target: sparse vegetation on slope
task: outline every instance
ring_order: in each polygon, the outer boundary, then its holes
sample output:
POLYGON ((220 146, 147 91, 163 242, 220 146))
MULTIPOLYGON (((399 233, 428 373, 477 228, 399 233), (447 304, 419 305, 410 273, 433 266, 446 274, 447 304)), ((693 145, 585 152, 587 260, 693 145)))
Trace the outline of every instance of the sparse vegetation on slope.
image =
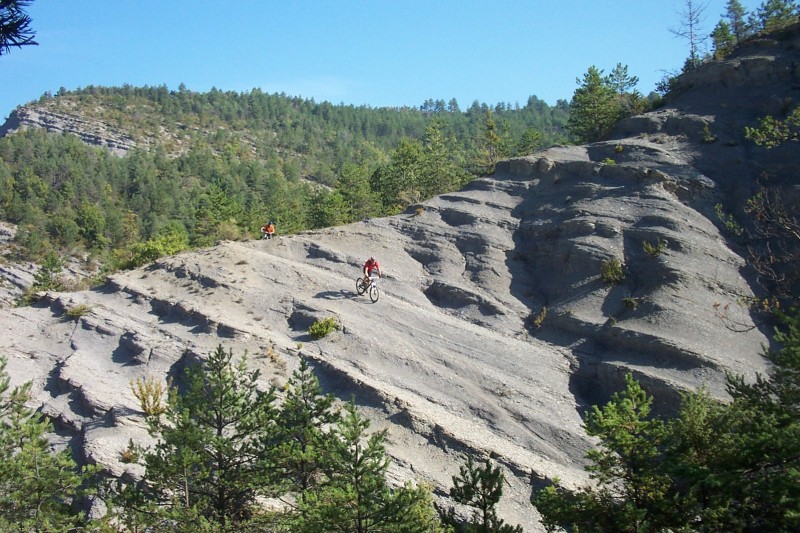
POLYGON ((587 469, 597 481, 597 485, 572 490, 559 487, 557 482, 538 492, 534 501, 549 532, 561 529, 591 532, 728 531, 796 531, 800 524, 800 486, 797 482, 797 471, 800 460, 800 423, 796 417, 800 388, 800 321, 797 315, 781 315, 783 325, 775 335, 781 349, 764 353, 775 365, 770 377, 749 384, 742 376, 729 376, 728 385, 733 401, 726 403, 714 400, 704 390, 683 394, 681 409, 676 417, 665 419, 651 416, 650 409, 653 400, 630 374, 626 377, 626 387, 602 407, 594 407, 585 419, 588 432, 601 440, 601 446, 589 452, 590 465, 587 469))
POLYGON ((525 154, 564 138, 565 106, 550 107, 532 96, 525 106, 474 104, 463 113, 456 103, 428 102, 420 108, 378 109, 329 104, 253 91, 249 93, 170 91, 165 87, 123 88, 88 87, 78 91, 47 95, 32 107, 64 117, 81 117, 83 127, 111 128, 120 135, 127 135, 139 147, 118 158, 106 149, 91 148, 72 135, 46 134, 42 128, 31 128, 0 138, 0 218, 18 224, 17 241, 28 258, 37 258, 53 249, 65 254, 85 249, 104 259, 109 269, 135 267, 188 246, 207 246, 219 239, 249 239, 266 220, 274 220, 280 235, 396 213, 411 203, 459 188, 478 173, 485 172, 498 158, 525 154))

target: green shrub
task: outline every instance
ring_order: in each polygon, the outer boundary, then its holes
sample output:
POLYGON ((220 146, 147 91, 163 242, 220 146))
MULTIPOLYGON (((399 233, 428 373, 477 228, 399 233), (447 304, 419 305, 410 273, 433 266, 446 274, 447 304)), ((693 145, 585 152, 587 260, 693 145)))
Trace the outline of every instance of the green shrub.
POLYGON ((647 241, 643 241, 643 248, 645 252, 649 255, 654 257, 659 255, 665 250, 667 242, 658 238, 656 244, 654 245, 647 241))
POLYGON ((602 160, 602 163, 608 165, 615 165, 616 163, 616 161, 614 159, 610 158, 606 158, 602 160))
POLYGON ((126 269, 130 269, 137 268, 153 261, 161 257, 174 254, 189 248, 188 235, 185 230, 180 231, 170 228, 169 230, 144 242, 135 243, 123 251, 115 251, 115 260, 117 268, 126 269))
POLYGON ((730 232, 736 236, 741 236, 743 232, 743 228, 739 225, 731 214, 724 212, 722 204, 715 204, 715 211, 717 216, 722 223, 726 230, 730 232))
POLYGON ((542 324, 545 319, 547 315, 547 307, 543 306, 539 313, 531 318, 531 323, 533 327, 537 330, 541 328, 542 324))
POLYGON ((85 304, 80 304, 75 306, 67 308, 65 313, 68 318, 75 320, 87 314, 91 311, 91 307, 85 304))
POLYGON ((624 280, 625 277, 624 266, 617 258, 613 258, 603 261, 601 268, 601 279, 607 283, 618 283, 624 280))
POLYGON ((339 324, 335 317, 331 316, 313 323, 309 328, 309 334, 316 339, 321 339, 339 328, 339 324))
POLYGON ((637 298, 630 297, 622 298, 622 302, 624 306, 628 309, 632 310, 636 310, 638 308, 639 302, 637 298))

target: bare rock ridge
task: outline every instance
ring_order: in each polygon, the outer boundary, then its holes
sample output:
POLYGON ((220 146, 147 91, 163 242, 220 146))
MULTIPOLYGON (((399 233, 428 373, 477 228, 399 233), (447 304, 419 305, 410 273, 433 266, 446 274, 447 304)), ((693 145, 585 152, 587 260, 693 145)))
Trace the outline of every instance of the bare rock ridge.
POLYGON ((31 105, 18 108, 12 112, 6 122, 0 129, 0 137, 27 128, 41 128, 54 133, 66 133, 76 135, 86 144, 106 148, 116 155, 123 155, 137 146, 135 140, 125 132, 119 131, 108 124, 98 120, 88 120, 76 113, 49 110, 42 106, 31 105))
POLYGON ((14 384, 33 379, 37 403, 57 424, 57 437, 84 461, 103 464, 113 476, 138 476, 141 472, 119 459, 129 441, 150 442, 129 383, 136 378, 177 376, 188 362, 201 360, 220 343, 240 353, 246 350, 266 383, 283 384, 303 356, 310 359, 325 389, 346 400, 353 396, 378 430, 386 427, 395 480, 426 479, 444 499, 464 451, 492 455, 506 470, 508 482, 500 515, 530 531, 543 531, 529 500, 532 490, 553 477, 573 486, 587 482, 583 454, 592 443, 582 430, 582 410, 618 389, 625 373, 632 372, 657 397, 660 410, 674 409, 680 391, 704 386, 722 397, 726 370, 749 376, 767 370, 759 351, 768 338, 757 328, 744 333, 731 332, 714 314, 714 305, 731 303, 754 290, 742 253, 721 231, 713 206, 734 205, 753 191, 755 177, 763 171, 787 181, 799 158, 796 145, 769 152, 746 141, 742 131, 769 107, 794 95, 799 63, 797 33, 779 40, 756 43, 729 60, 697 70, 663 109, 623 121, 611 140, 584 146, 556 146, 533 156, 501 162, 494 174, 476 180, 460 191, 410 207, 405 214, 264 241, 222 242, 215 247, 166 258, 139 270, 115 274, 98 290, 49 294, 32 308, 0 307, 0 320, 11 333, 0 337, 14 384), (355 278, 367 256, 376 254, 386 272, 377 304, 355 294, 355 278), (334 315, 343 327, 322 340, 313 340, 306 331, 315 320, 334 315), (600 278, 604 262, 613 258, 624 266, 624 279, 612 285, 600 278), (66 319, 65 310, 84 304, 90 310, 76 320, 66 319))

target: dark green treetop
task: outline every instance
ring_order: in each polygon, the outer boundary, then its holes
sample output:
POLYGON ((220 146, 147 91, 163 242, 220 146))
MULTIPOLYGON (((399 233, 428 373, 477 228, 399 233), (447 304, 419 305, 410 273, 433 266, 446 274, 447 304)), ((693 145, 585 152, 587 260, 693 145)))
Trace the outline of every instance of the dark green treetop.
POLYGON ((581 79, 575 81, 580 85, 574 93, 570 106, 570 112, 567 127, 573 139, 579 143, 593 142, 603 138, 620 116, 620 110, 616 96, 615 89, 608 84, 602 75, 602 71, 592 65, 581 79))
POLYGON ((273 459, 264 434, 275 431, 276 410, 274 389, 260 390, 258 382, 259 372, 248 370, 246 356, 235 362, 232 350, 226 351, 220 345, 202 364, 189 366, 185 371, 185 383, 170 387, 168 404, 163 412, 145 409, 152 432, 157 440, 155 446, 144 453, 145 475, 141 482, 121 488, 117 500, 122 511, 120 519, 129 527, 157 527, 161 524, 172 524, 176 529, 188 531, 196 527, 215 528, 244 527, 255 511, 257 497, 271 494, 270 475, 273 459))
POLYGON ((457 502, 473 508, 473 515, 469 521, 462 523, 455 519, 453 508, 444 516, 445 521, 454 526, 457 531, 467 533, 522 533, 522 527, 505 524, 503 520, 498 517, 496 508, 501 499, 503 486, 505 480, 502 472, 499 467, 493 466, 488 458, 481 464, 476 464, 471 454, 460 468, 458 476, 453 476, 453 486, 450 490, 450 496, 457 502))

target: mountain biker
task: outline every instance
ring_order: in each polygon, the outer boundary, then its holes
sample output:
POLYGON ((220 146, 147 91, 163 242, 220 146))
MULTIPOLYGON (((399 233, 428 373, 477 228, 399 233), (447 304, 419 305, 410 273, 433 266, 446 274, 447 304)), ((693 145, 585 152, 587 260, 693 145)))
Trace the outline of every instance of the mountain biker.
POLYGON ((261 230, 263 235, 262 234, 262 239, 266 238, 270 240, 275 232, 275 227, 273 222, 269 221, 266 225, 262 226, 261 230))
POLYGON ((382 277, 381 269, 378 262, 374 256, 370 256, 363 266, 364 279, 365 283, 369 284, 371 280, 370 279, 374 272, 377 272, 378 277, 382 277))

